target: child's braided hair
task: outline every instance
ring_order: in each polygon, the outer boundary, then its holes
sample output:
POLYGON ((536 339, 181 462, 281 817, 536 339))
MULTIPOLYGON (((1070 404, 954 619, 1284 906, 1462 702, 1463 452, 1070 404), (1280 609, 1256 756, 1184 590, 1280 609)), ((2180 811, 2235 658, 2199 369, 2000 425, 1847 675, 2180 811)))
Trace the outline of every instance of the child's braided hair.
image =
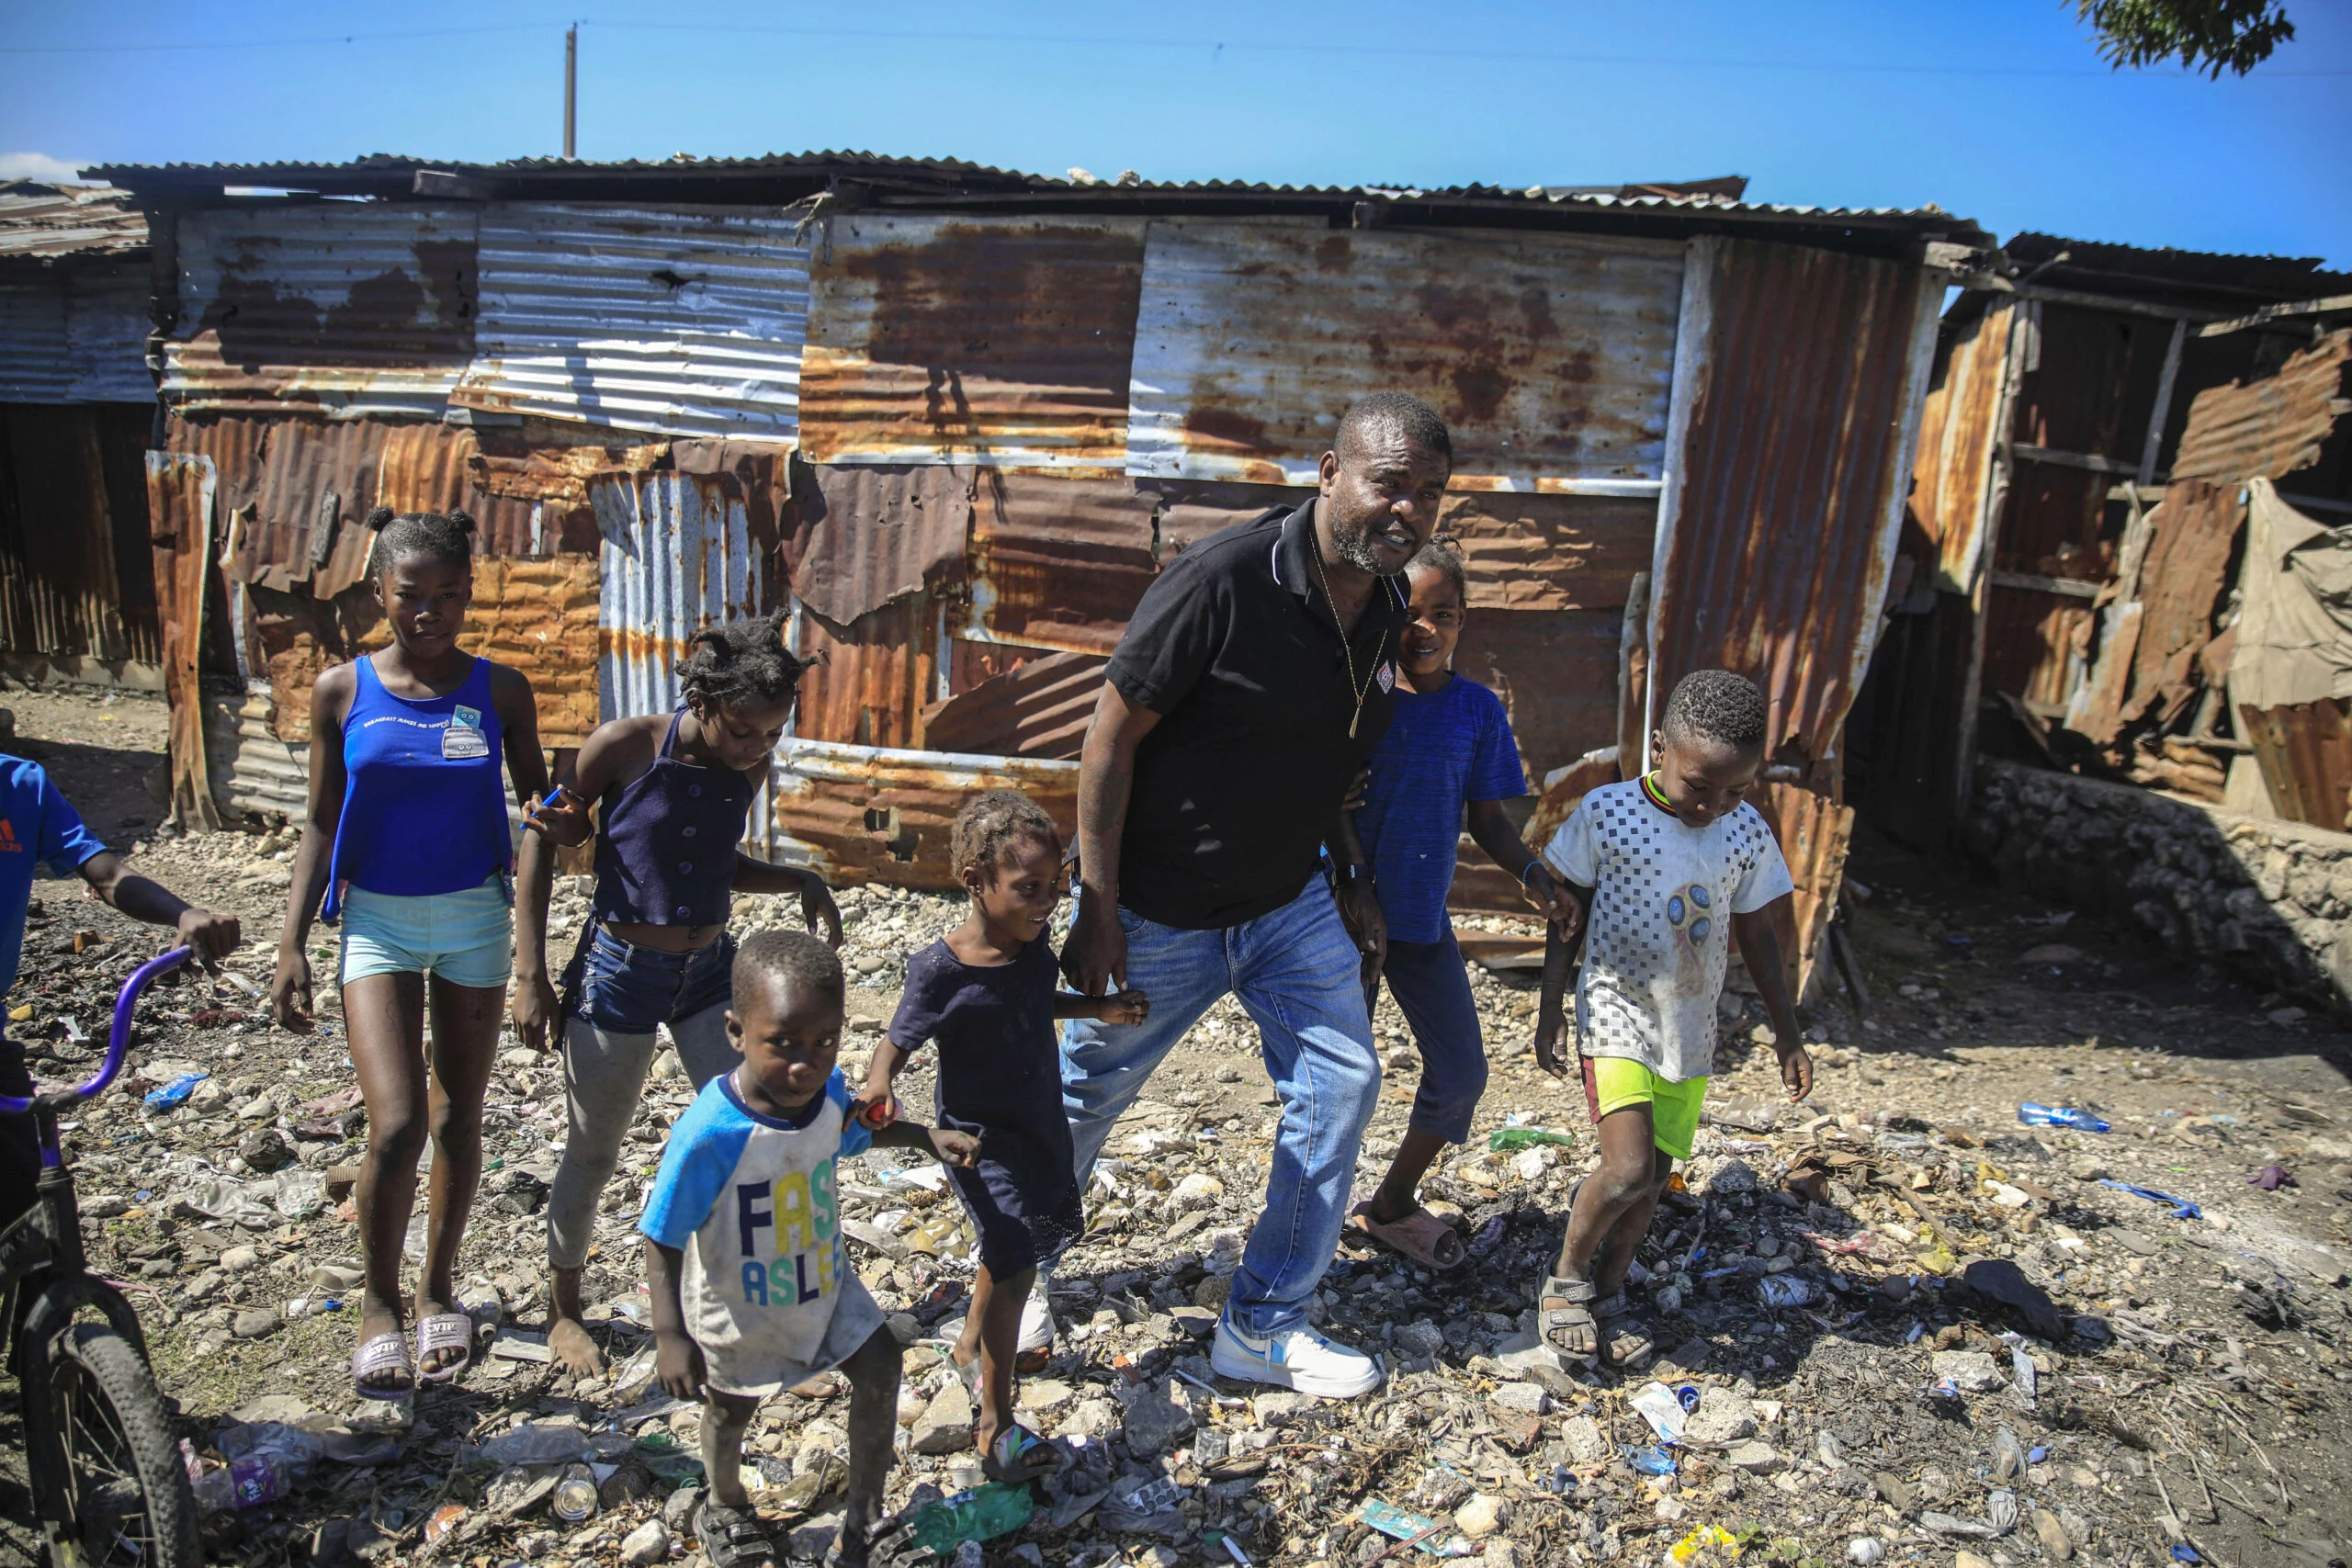
POLYGON ((953 827, 951 838, 951 864, 959 877, 968 869, 978 868, 992 883, 1002 854, 1011 844, 1023 840, 1042 841, 1059 850, 1060 834, 1048 813, 1016 790, 991 790, 969 797, 960 808, 953 827))
POLYGON ((789 615, 781 613, 707 628, 690 639, 690 650, 678 665, 677 672, 685 700, 699 714, 716 707, 773 703, 793 697, 806 663, 784 646, 784 631, 789 615))
POLYGON ((464 510, 453 509, 446 513, 401 513, 382 505, 368 512, 364 525, 376 534, 366 570, 369 580, 401 559, 420 557, 452 566, 469 567, 472 557, 472 536, 478 528, 475 520, 464 510))

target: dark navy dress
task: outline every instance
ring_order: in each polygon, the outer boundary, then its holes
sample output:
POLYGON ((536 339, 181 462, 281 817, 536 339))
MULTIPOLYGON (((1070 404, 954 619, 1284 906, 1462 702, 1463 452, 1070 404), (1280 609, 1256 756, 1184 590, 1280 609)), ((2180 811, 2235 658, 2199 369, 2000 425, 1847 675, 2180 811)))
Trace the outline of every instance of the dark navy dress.
POLYGON ((978 1234, 982 1263, 999 1279, 1052 1260, 1079 1237, 1083 1223, 1070 1132, 1062 1105, 1058 1052, 1053 1011, 1058 983, 1058 961, 1047 942, 1033 941, 1011 964, 986 967, 965 964, 940 941, 913 953, 888 1039, 911 1055, 928 1040, 939 1043, 936 1124, 975 1134, 982 1144, 977 1167, 948 1169, 978 1234))

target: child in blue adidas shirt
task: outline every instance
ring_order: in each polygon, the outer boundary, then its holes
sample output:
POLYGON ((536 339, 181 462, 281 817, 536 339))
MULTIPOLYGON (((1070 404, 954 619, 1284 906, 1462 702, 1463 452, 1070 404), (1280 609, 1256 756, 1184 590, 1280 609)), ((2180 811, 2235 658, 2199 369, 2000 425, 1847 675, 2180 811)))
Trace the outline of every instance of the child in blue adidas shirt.
POLYGON ((1442 535, 1431 539, 1408 566, 1410 620, 1401 637, 1392 724, 1371 755, 1363 804, 1353 825, 1373 874, 1386 932, 1384 959, 1366 983, 1367 1008, 1374 1002, 1381 974, 1411 1029, 1423 1066, 1407 1130, 1380 1188, 1351 1212, 1348 1228, 1432 1269, 1457 1269, 1466 1255, 1459 1235, 1418 1202, 1417 1184, 1444 1146, 1465 1143, 1488 1074, 1478 1017, 1446 908, 1463 823, 1494 863, 1516 876, 1548 919, 1568 912, 1567 892, 1519 839, 1503 804, 1530 793, 1503 702, 1493 691, 1451 670, 1466 615, 1466 580, 1454 542, 1442 535))
POLYGON ((970 1134, 894 1121, 870 1133, 835 1064, 844 1013, 843 971, 830 947, 808 933, 768 931, 743 942, 734 963, 727 1032, 743 1058, 735 1069, 711 1079, 673 1130, 642 1215, 659 1386, 676 1398, 702 1398, 701 1447, 710 1491, 695 1521, 704 1553, 715 1563, 749 1564, 775 1559, 740 1477, 741 1438, 762 1399, 834 1366, 851 1382, 849 1487, 836 1560, 849 1565, 865 1563, 892 1453, 901 1349, 843 1254, 835 1163, 873 1145, 927 1149, 946 1164, 971 1166, 980 1145, 970 1134))

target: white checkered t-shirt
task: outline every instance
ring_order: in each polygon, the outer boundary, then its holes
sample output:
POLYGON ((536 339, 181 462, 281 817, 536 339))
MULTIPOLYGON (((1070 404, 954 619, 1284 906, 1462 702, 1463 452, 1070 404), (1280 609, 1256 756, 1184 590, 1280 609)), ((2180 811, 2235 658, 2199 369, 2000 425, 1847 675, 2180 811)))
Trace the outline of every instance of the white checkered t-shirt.
POLYGON ((1578 1047, 1583 1055, 1639 1059, 1666 1080, 1681 1081, 1712 1074, 1716 1035, 1716 1010, 1730 954, 1730 915, 1753 913, 1792 890, 1792 881, 1776 840, 1760 814, 1746 802, 1704 828, 1691 828, 1649 799, 1637 780, 1605 785, 1589 794, 1543 852, 1548 867, 1568 882, 1593 888, 1576 1011, 1578 1047))

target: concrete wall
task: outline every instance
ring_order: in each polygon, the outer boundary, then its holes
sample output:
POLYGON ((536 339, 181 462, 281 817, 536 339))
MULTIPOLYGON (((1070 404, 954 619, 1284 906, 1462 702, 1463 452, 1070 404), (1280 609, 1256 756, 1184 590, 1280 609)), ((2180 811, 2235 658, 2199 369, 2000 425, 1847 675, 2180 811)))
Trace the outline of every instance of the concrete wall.
POLYGON ((2134 786, 2101 782, 1980 757, 1962 842, 2008 886, 2068 906, 2098 910, 2136 925, 2182 957, 2223 965, 2254 983, 2342 1011, 2352 996, 2352 835, 2225 810, 2134 786))

